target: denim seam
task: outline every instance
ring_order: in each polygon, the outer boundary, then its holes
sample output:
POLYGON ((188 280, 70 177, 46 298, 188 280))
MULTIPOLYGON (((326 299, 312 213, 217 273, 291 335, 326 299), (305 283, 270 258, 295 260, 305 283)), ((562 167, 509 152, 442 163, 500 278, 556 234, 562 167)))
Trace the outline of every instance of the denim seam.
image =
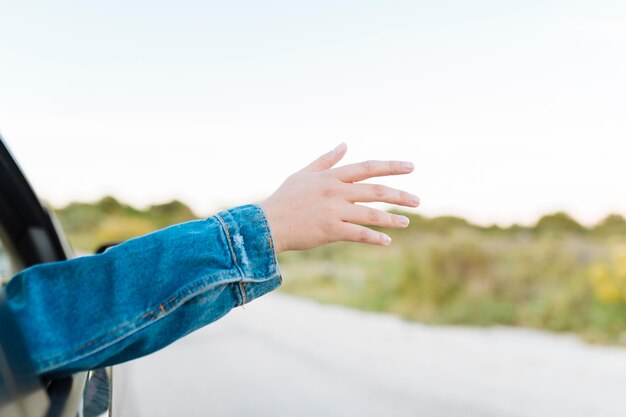
POLYGON ((245 276, 243 272, 238 263, 238 259, 232 241, 231 235, 228 226, 223 218, 218 214, 215 215, 221 225, 226 237, 233 260, 236 267, 240 274, 241 278, 238 285, 240 305, 246 304, 247 300, 247 296, 242 283, 244 276, 245 276))
POLYGON ((241 305, 243 305, 247 303, 247 294, 245 288, 245 284, 243 281, 239 281, 239 290, 241 294, 242 299, 241 300, 241 305))
POLYGON ((220 281, 213 281, 214 278, 225 277, 232 274, 218 274, 220 275, 207 277, 186 286, 176 295, 168 300, 174 300, 179 299, 178 303, 173 304, 168 311, 164 306, 169 304, 169 302, 161 303, 157 306, 140 315, 139 318, 126 323, 110 331, 103 335, 97 337, 79 347, 73 349, 74 352, 78 352, 103 340, 112 335, 120 334, 120 336, 109 342, 104 344, 94 351, 87 352, 78 355, 70 360, 62 361, 55 363, 56 359, 61 358, 68 354, 66 352, 43 359, 34 361, 41 365, 42 373, 49 369, 62 366, 69 363, 83 359, 88 356, 104 349, 140 330, 155 321, 160 319, 184 304, 194 297, 221 285, 225 285, 240 282, 240 277, 229 277, 220 281), (207 282, 210 278, 212 282, 207 282))
POLYGON ((278 264, 276 250, 275 252, 274 239, 272 233, 267 220, 267 216, 263 208, 258 204, 253 205, 261 212, 262 216, 263 223, 265 228, 270 250, 272 254, 272 259, 273 265, 276 271, 278 271, 278 264))
MULTIPOLYGON (((144 318, 127 323, 106 334, 95 339, 94 343, 87 343, 90 346, 104 338, 113 334, 117 333, 121 330, 131 326, 131 328, 128 332, 122 333, 109 342, 104 344, 97 349, 77 356, 70 359, 55 361, 55 359, 68 355, 66 352, 43 360, 33 360, 38 365, 39 373, 45 373, 56 368, 64 366, 73 362, 80 361, 109 347, 131 335, 142 330, 154 322, 163 318, 180 307, 193 298, 220 285, 226 286, 231 284, 235 284, 240 282, 258 284, 262 284, 277 278, 283 278, 277 274, 273 274, 268 277, 261 279, 249 277, 239 281, 236 276, 230 279, 218 282, 213 282, 195 292, 191 291, 194 288, 207 281, 192 283, 185 291, 181 291, 178 296, 179 302, 170 308, 167 313, 161 314, 147 320, 144 318), (181 296, 186 293, 189 293, 184 297, 181 296), (139 320, 140 324, 136 325, 139 320)), ((153 311, 159 309, 158 307, 151 310, 153 311)))
POLYGON ((219 214, 214 215, 220 223, 226 236, 226 239, 228 243, 231 254, 233 258, 233 261, 236 267, 239 272, 243 280, 244 274, 239 265, 235 250, 234 249, 229 229, 226 223, 219 214))

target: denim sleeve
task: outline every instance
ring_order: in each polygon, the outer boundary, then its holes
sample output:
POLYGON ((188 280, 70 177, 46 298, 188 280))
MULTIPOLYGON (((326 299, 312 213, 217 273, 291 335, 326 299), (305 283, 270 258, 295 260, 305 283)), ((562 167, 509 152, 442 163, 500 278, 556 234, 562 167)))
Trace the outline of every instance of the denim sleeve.
POLYGON ((59 375, 116 364, 146 355, 223 316, 234 307, 244 304, 278 287, 281 281, 271 235, 264 213, 260 206, 248 205, 224 211, 210 218, 176 225, 123 243, 101 254, 34 266, 16 275, 5 288, 10 307, 23 334, 37 373, 59 375))

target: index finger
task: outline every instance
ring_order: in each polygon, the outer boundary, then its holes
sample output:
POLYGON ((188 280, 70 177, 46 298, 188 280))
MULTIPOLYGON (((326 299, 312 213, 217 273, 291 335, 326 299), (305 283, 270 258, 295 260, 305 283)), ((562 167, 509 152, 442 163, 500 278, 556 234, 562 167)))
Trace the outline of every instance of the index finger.
POLYGON ((407 174, 413 171, 414 166, 411 162, 405 161, 379 161, 371 160, 353 164, 351 164, 332 169, 334 176, 344 182, 355 182, 362 181, 369 178, 382 176, 407 174))

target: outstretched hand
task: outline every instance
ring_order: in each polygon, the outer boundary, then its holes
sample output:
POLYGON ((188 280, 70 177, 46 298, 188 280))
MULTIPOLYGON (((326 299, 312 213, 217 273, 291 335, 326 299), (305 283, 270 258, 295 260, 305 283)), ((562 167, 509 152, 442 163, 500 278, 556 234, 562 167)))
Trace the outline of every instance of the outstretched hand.
POLYGON ((284 183, 266 200, 260 204, 266 213, 277 253, 290 250, 309 249, 339 241, 348 241, 382 245, 388 245, 392 242, 388 235, 368 228, 362 225, 396 228, 406 228, 409 222, 406 217, 389 213, 354 203, 361 202, 381 202, 410 207, 418 207, 419 199, 412 194, 377 184, 364 184, 358 182, 374 177, 407 174, 413 171, 414 167, 412 163, 399 161, 369 161, 332 168, 346 154, 347 146, 342 144, 286 179, 284 183))

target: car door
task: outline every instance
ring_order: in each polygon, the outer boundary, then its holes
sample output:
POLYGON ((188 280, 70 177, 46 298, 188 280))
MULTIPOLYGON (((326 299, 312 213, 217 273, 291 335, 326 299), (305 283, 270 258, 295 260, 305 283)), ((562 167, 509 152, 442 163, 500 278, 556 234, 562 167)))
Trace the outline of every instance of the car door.
MULTIPOLYGON (((1 417, 112 416, 112 368, 81 373, 65 378, 43 381, 38 378, 22 376, 28 374, 29 362, 18 329, 13 322, 0 296, 0 413, 1 417)), ((39 263, 64 260, 72 257, 72 253, 59 226, 50 210, 40 202, 5 145, 4 140, 0 136, 0 280, 3 286, 20 270, 39 263)))

